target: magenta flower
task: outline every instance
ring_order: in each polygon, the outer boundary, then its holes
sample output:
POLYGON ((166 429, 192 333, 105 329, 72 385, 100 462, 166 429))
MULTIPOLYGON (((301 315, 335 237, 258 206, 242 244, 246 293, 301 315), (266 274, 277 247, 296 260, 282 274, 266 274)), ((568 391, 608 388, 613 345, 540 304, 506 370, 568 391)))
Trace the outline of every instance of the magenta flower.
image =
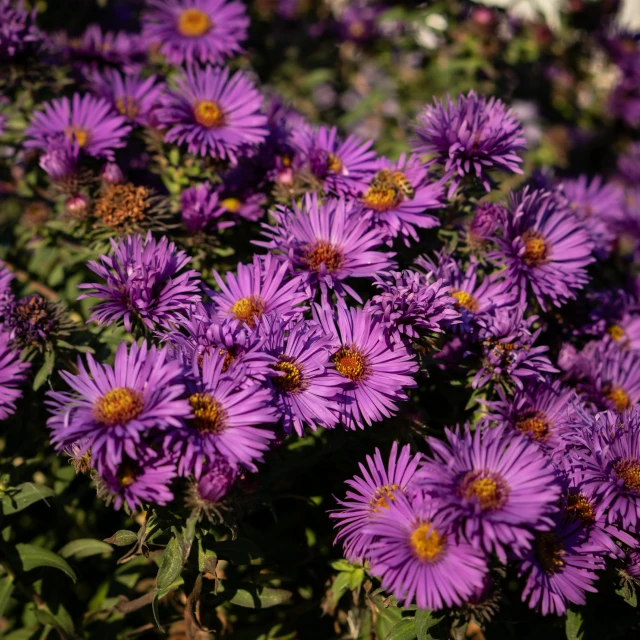
POLYGON ((16 406, 16 402, 22 394, 22 390, 18 386, 26 380, 26 373, 30 366, 27 362, 22 362, 19 358, 19 352, 11 345, 9 333, 3 329, 0 329, 0 420, 3 420, 15 412, 16 406))

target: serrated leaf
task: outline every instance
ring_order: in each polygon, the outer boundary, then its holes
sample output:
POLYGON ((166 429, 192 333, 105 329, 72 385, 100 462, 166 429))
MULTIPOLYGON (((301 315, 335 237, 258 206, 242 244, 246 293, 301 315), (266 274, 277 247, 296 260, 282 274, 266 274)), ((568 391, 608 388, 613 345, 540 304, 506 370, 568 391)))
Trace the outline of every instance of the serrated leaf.
POLYGON ((250 585, 232 586, 221 582, 217 593, 225 594, 228 602, 245 608, 262 609, 269 608, 280 604, 290 599, 292 595, 290 591, 258 585, 250 585))
POLYGON ((582 627, 582 615, 578 612, 568 609, 567 612, 565 622, 565 631, 567 640, 582 640, 584 633, 582 627))
POLYGON ((7 491, 2 498, 2 512, 7 515, 18 512, 26 508, 32 504, 41 500, 44 500, 55 495, 53 489, 44 485, 37 485, 33 483, 23 483, 7 491))
POLYGON ((0 578, 0 619, 3 615, 12 594, 14 589, 13 580, 12 576, 6 575, 1 577, 0 578))
POLYGON ((417 640, 433 640, 433 636, 429 632, 430 629, 438 625, 444 618, 443 616, 439 617, 435 617, 432 611, 417 609, 415 616, 415 628, 417 640))
POLYGON ((112 546, 103 541, 94 539, 84 538, 74 540, 68 543, 61 548, 58 553, 64 558, 73 557, 80 559, 96 555, 109 554, 113 552, 112 546))
POLYGON ((126 530, 119 530, 112 536, 110 538, 104 539, 104 542, 117 546, 128 546, 138 541, 138 535, 132 531, 126 530))
POLYGON ((416 636, 415 627, 415 623, 413 618, 407 617, 400 620, 394 625, 389 633, 385 638, 385 640, 415 640, 416 636))
POLYGON ((166 547, 162 558, 162 562, 158 571, 156 581, 157 589, 162 590, 168 588, 181 574, 183 566, 183 562, 182 551, 177 539, 174 536, 169 542, 166 547))
POLYGON ((55 553, 46 549, 33 545, 20 543, 15 547, 22 563, 22 567, 24 571, 29 571, 36 568, 43 567, 48 567, 55 568, 63 572, 75 582, 76 576, 73 570, 67 562, 62 557, 55 553))

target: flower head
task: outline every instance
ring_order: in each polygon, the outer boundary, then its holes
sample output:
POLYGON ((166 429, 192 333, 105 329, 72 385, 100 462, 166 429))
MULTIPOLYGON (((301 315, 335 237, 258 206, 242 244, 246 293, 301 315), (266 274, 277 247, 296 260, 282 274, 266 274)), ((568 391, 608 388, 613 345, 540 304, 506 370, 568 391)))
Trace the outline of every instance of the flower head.
POLYGON ((53 340, 57 332, 62 328, 65 323, 61 306, 48 300, 38 293, 34 293, 19 299, 13 299, 5 308, 4 328, 10 333, 11 341, 16 345, 23 347, 33 346, 42 349, 45 345, 53 340))
POLYGON ((19 386, 26 378, 26 372, 29 368, 29 364, 21 361, 19 358, 19 352, 15 350, 11 344, 8 332, 4 330, 0 330, 0 420, 4 420, 10 415, 15 412, 17 399, 22 395, 22 391, 19 386))
POLYGON ((187 231, 192 234, 214 231, 233 226, 234 222, 220 219, 226 212, 225 208, 220 204, 218 192, 208 182, 190 187, 181 193, 181 215, 182 221, 187 231))
POLYGON ((0 59, 9 59, 29 51, 37 51, 44 42, 45 36, 35 23, 37 11, 35 8, 30 11, 25 10, 23 1, 14 2, 13 0, 0 0, 0 59))
POLYGON ((140 70, 146 58, 147 53, 145 44, 139 34, 122 31, 115 32, 102 30, 99 24, 90 24, 81 38, 70 42, 70 51, 73 58, 82 62, 84 70, 93 73, 98 66, 111 65, 128 73, 134 73, 140 70))

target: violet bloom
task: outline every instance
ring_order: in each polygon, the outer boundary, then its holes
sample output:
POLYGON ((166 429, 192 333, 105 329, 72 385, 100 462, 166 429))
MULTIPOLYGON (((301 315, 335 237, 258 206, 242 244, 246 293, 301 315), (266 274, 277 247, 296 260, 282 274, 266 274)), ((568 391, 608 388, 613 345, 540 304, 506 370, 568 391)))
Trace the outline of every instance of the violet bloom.
POLYGON ((29 51, 37 51, 43 43, 45 36, 35 24, 37 11, 35 8, 30 11, 25 10, 23 0, 0 0, 0 59, 7 60, 29 51))
POLYGON ((203 355, 201 363, 196 360, 192 361, 192 380, 188 382, 188 403, 191 409, 186 429, 178 428, 171 431, 164 442, 167 449, 181 451, 178 464, 178 472, 182 475, 193 475, 198 479, 205 468, 219 456, 223 457, 233 466, 241 465, 253 471, 257 471, 256 461, 262 461, 264 452, 269 448, 269 442, 275 438, 274 431, 259 426, 277 422, 278 418, 269 389, 260 384, 247 380, 246 372, 240 367, 223 374, 225 356, 217 353, 203 355))
POLYGON ((159 350, 154 346, 149 349, 144 341, 140 348, 134 342, 128 352, 126 343, 121 343, 116 352, 114 366, 98 363, 89 353, 86 357, 88 368, 78 359, 78 375, 61 372, 62 379, 71 387, 71 392, 50 391, 46 402, 52 415, 47 424, 52 433, 51 440, 57 451, 78 443, 78 456, 90 451, 94 465, 101 474, 107 467, 114 474, 125 455, 135 460, 144 437, 152 430, 181 429, 189 412, 189 404, 183 398, 182 368, 178 360, 169 360, 167 348, 159 350))
POLYGON ((577 293, 589 280, 585 267, 595 260, 592 254, 593 244, 582 223, 559 197, 549 192, 525 189, 519 192, 510 194, 508 206, 509 214, 503 227, 503 237, 497 240, 498 250, 489 256, 506 266, 506 284, 519 290, 521 299, 525 301, 527 292, 530 288, 543 308, 550 302, 557 307, 576 297, 577 293))
POLYGON ((239 43, 246 39, 249 22, 243 2, 223 0, 149 0, 147 4, 148 8, 143 15, 143 35, 151 45, 159 45, 159 50, 170 64, 178 64, 199 62, 204 63, 222 64, 226 59, 243 51, 239 43))
POLYGON ((395 265, 391 258, 396 254, 375 250, 383 244, 383 236, 380 230, 371 227, 368 220, 344 198, 330 198, 320 204, 316 193, 306 195, 300 208, 292 202, 293 210, 283 207, 277 208, 272 214, 278 226, 262 225, 264 234, 269 240, 254 243, 281 254, 281 258, 289 261, 294 271, 300 275, 308 287, 320 289, 323 299, 327 299, 330 290, 334 290, 339 297, 347 293, 362 303, 361 297, 344 281, 352 277, 370 277, 395 265))
POLYGON ((469 230, 472 237, 482 240, 494 240, 497 229, 504 223, 507 216, 507 211, 502 205, 495 203, 483 201, 476 206, 474 217, 471 222, 469 230))
POLYGON ((104 301, 94 306, 90 320, 95 321, 102 325, 122 319, 127 331, 131 331, 132 319, 137 319, 150 329, 154 329, 157 324, 168 325, 181 310, 200 300, 200 287, 199 274, 193 270, 183 271, 191 259, 184 251, 178 251, 174 243, 170 243, 165 235, 158 243, 149 232, 145 238, 138 234, 111 241, 113 252, 110 256, 101 255, 99 261, 90 261, 87 266, 106 284, 82 283, 78 288, 88 290, 77 299, 95 297, 104 301))
POLYGON ((238 264, 237 274, 227 273, 224 280, 215 270, 213 274, 220 291, 209 292, 215 306, 222 317, 234 318, 252 329, 263 315, 274 314, 285 321, 300 316, 306 308, 299 305, 309 297, 302 287, 302 279, 298 277, 286 278, 290 267, 287 262, 282 263, 269 254, 263 257, 255 256, 251 265, 238 264))
POLYGON ((352 134, 343 141, 338 137, 337 128, 302 126, 293 131, 293 144, 299 154, 297 158, 328 193, 338 195, 357 195, 365 185, 365 180, 369 179, 376 170, 376 154, 371 148, 373 141, 365 142, 352 134))
POLYGON ((632 578, 640 582, 640 552, 636 551, 633 551, 628 554, 627 559, 625 566, 625 572, 632 578))
POLYGON ((479 97, 473 90, 467 96, 461 94, 455 104, 447 97, 446 103, 442 104, 435 100, 433 105, 427 106, 418 117, 416 129, 417 141, 414 151, 420 154, 435 154, 435 160, 444 166, 446 176, 453 178, 448 197, 452 195, 464 176, 470 176, 479 179, 489 192, 493 183, 488 173, 493 169, 521 173, 522 158, 517 154, 525 149, 525 139, 522 125, 511 110, 502 102, 495 98, 479 97))
POLYGON ((78 166, 80 147, 75 141, 70 141, 63 133, 51 138, 45 153, 40 157, 39 162, 40 167, 46 172, 53 181, 62 182, 66 179, 74 176, 77 172, 78 166))
POLYGON ((69 142, 77 144, 81 151, 90 156, 114 159, 114 149, 124 147, 131 128, 123 117, 115 113, 112 107, 105 99, 76 93, 71 100, 67 98, 55 99, 44 104, 44 111, 34 113, 30 125, 25 132, 26 139, 24 146, 28 148, 48 149, 51 142, 56 140, 62 133, 69 142))
POLYGON ((399 272, 388 272, 376 277, 376 286, 380 293, 372 297, 367 304, 367 310, 380 320, 391 341, 398 343, 405 338, 416 339, 428 332, 443 333, 443 327, 456 322, 461 314, 454 308, 457 300, 450 295, 450 287, 446 285, 443 279, 436 280, 429 274, 423 274, 409 270, 399 272))
POLYGON ((97 478, 98 490, 98 496, 106 500, 107 504, 113 503, 114 508, 119 509, 124 503, 131 512, 141 508, 146 504, 163 506, 172 501, 174 496, 170 489, 170 484, 176 476, 176 461, 164 453, 157 453, 147 445, 137 447, 137 455, 135 459, 124 456, 116 468, 105 467, 97 478))
POLYGON ((261 113, 262 97, 255 87, 241 71, 231 76, 227 68, 207 67, 203 69, 196 67, 189 68, 183 78, 178 81, 177 90, 170 91, 163 99, 163 105, 155 114, 160 124, 167 127, 166 142, 187 143, 189 153, 229 160, 233 164, 237 163, 238 157, 245 148, 262 142, 267 134, 266 117, 261 113))
POLYGON ((94 92, 111 103, 117 112, 125 118, 130 123, 146 127, 149 123, 149 116, 152 110, 158 105, 160 97, 164 90, 164 84, 159 82, 155 75, 144 78, 139 74, 123 74, 113 69, 108 68, 101 72, 94 72, 91 77, 91 82, 94 92))
POLYGON ((269 334, 264 347, 265 351, 276 358, 276 363, 272 367, 278 374, 269 379, 285 433, 289 434, 295 431, 298 436, 303 437, 305 425, 315 431, 318 427, 333 428, 338 422, 339 408, 335 400, 341 389, 341 383, 336 376, 327 375, 327 370, 334 368, 329 361, 331 337, 324 335, 318 326, 309 323, 299 322, 288 326, 274 318, 260 327, 260 331, 269 334))
POLYGON ((210 183, 204 183, 187 188, 181 193, 181 216, 182 222, 188 233, 192 234, 214 232, 234 225, 234 222, 220 219, 226 212, 219 202, 219 195, 210 183))
POLYGON ((387 466, 383 461, 380 451, 377 447, 373 457, 366 455, 366 467, 359 462, 360 474, 345 482, 352 489, 347 491, 344 500, 336 499, 340 507, 330 513, 330 517, 336 520, 335 528, 339 530, 335 542, 342 542, 345 556, 350 562, 363 561, 370 546, 371 538, 365 532, 366 525, 370 523, 372 518, 383 510, 388 510, 390 503, 396 500, 398 494, 403 494, 410 490, 412 481, 423 454, 417 453, 413 456, 409 445, 404 445, 398 457, 398 443, 394 441, 392 446, 387 466))
POLYGON ((4 327, 10 334, 10 338, 14 345, 18 345, 25 348, 37 347, 41 350, 47 343, 51 343, 64 321, 62 308, 60 304, 53 303, 40 294, 35 293, 16 300, 12 299, 4 308, 4 327))
POLYGON ((115 32, 103 31, 98 24, 90 24, 80 40, 70 42, 70 48, 73 58, 83 61, 86 69, 92 72, 99 66, 106 64, 111 65, 127 73, 135 73, 140 71, 146 58, 146 47, 139 34, 129 33, 122 31, 115 32))
POLYGON ((405 607, 415 602, 419 609, 437 610, 462 604, 483 587, 487 569, 484 554, 459 537, 438 511, 438 505, 432 501, 414 497, 410 500, 402 494, 397 494, 396 499, 388 504, 388 508, 375 515, 366 529, 366 533, 373 538, 367 556, 371 566, 371 573, 379 577, 383 588, 402 601, 405 607))
POLYGON ((197 484, 197 489, 199 497, 203 500, 212 503, 217 503, 225 497, 234 485, 238 474, 237 468, 229 464, 225 457, 219 456, 210 463, 200 477, 197 484))
POLYGON ((26 372, 29 368, 29 364, 20 360, 18 351, 11 345, 9 333, 3 329, 0 329, 0 420, 3 420, 15 412, 16 406, 16 402, 22 394, 22 390, 18 386, 26 380, 26 372))
POLYGON ((392 415, 397 411, 397 402, 408 399, 403 389, 417 386, 412 376, 418 369, 414 358, 403 344, 390 345, 385 338, 385 332, 380 320, 365 310, 338 306, 335 316, 333 310, 316 306, 314 311, 326 334, 332 337, 332 354, 330 359, 336 368, 329 373, 338 377, 344 388, 338 399, 341 421, 347 429, 363 428, 392 415))
POLYGON ((441 225, 438 218, 426 212, 442 206, 444 201, 444 185, 429 178, 427 169, 421 165, 418 157, 402 154, 397 162, 392 163, 386 158, 380 159, 376 164, 377 171, 362 194, 361 201, 363 209, 370 214, 375 224, 380 227, 392 238, 402 235, 407 245, 409 237, 417 242, 419 238, 415 228, 430 228, 441 225))
POLYGON ((502 563, 506 563, 508 549, 518 554, 530 547, 533 537, 532 530, 549 529, 553 524, 549 516, 554 512, 560 491, 555 472, 548 458, 527 438, 499 427, 490 429, 478 429, 472 433, 466 427, 463 433, 446 430, 447 444, 435 438, 429 438, 428 442, 436 457, 432 460, 425 460, 416 477, 416 485, 441 504, 442 514, 456 523, 471 545, 488 553, 495 552, 502 563))

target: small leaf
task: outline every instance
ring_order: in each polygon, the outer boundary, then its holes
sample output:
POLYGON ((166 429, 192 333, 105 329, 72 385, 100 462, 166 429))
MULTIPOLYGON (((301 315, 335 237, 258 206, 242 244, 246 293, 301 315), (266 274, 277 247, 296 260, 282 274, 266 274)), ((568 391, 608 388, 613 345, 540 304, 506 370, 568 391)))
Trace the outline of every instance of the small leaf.
POLYGON ((58 604, 55 612, 51 610, 47 603, 37 607, 35 611, 39 622, 44 625, 51 625, 63 633, 60 634, 64 637, 75 637, 73 621, 70 615, 62 604, 58 604))
POLYGON ((332 561, 331 566, 334 570, 343 572, 345 571, 349 572, 353 571, 357 568, 345 559, 340 559, 333 562, 332 561))
POLYGON ((53 371, 55 360, 55 354, 52 350, 45 351, 44 362, 35 377, 33 383, 33 389, 36 390, 42 386, 50 376, 53 371))
POLYGON ((168 588, 181 574, 183 566, 183 560, 182 553, 178 541, 175 537, 170 540, 165 549, 157 576, 156 581, 157 589, 162 590, 168 588))
POLYGON ((417 640, 433 640, 433 636, 429 632, 430 629, 438 625, 444 618, 443 616, 439 617, 433 617, 433 611, 417 609, 415 616, 415 627, 417 640))
POLYGON ((382 639, 386 639, 394 626, 401 620, 402 614, 401 609, 393 605, 386 607, 378 607, 376 618, 376 633, 378 638, 382 639))
POLYGON ((349 589, 349 586, 351 578, 351 573, 347 572, 342 572, 337 575, 331 587, 332 596, 335 603, 337 603, 345 592, 349 589))
POLYGON ((32 483, 23 483, 6 491, 2 498, 2 512, 6 515, 18 512, 26 508, 32 504, 41 500, 44 500, 55 495, 53 489, 44 485, 39 485, 32 483))
POLYGON ((408 618, 403 618, 394 625, 389 633, 385 638, 385 640, 415 640, 416 637, 415 624, 414 618, 408 618))
MULTIPOLYGON (((262 586, 244 585, 244 588, 233 588, 233 595, 227 600, 233 604, 247 608, 262 609, 269 608, 280 604, 290 599, 292 595, 290 591, 262 586)), ((231 594, 232 588, 227 585, 226 593, 231 594)), ((224 589, 219 587, 219 593, 224 593, 224 589)), ((219 586, 222 587, 222 582, 219 586)))
POLYGON ((364 579, 365 575, 363 568, 358 568, 350 574, 349 589, 354 590, 358 588, 362 583, 364 579))
POLYGON ((152 603, 152 610, 155 622, 157 626, 161 633, 165 632, 163 627, 160 622, 159 612, 158 607, 158 603, 160 596, 160 591, 156 591, 153 598, 152 603))
POLYGON ((568 609, 567 611, 565 623, 565 631, 567 640, 582 640, 584 633, 582 627, 582 615, 578 612, 568 609))
POLYGON ((80 559, 96 555, 109 554, 113 552, 112 547, 105 542, 99 540, 87 538, 73 540, 60 549, 58 553, 64 558, 73 557, 80 559))
POLYGON ((616 594, 621 596, 627 604, 635 608, 637 608, 638 603, 637 599, 637 595, 635 587, 628 581, 623 584, 623 586, 616 590, 616 594))
POLYGON ((67 562, 57 554, 46 549, 33 545, 20 543, 16 545, 16 550, 22 562, 23 571, 29 571, 36 568, 43 567, 48 567, 55 568, 63 572, 67 575, 75 582, 76 576, 73 570, 67 562))
POLYGON ((126 530, 119 530, 112 536, 110 538, 104 539, 104 542, 117 546, 128 546, 135 543, 138 539, 138 535, 132 531, 126 530))
POLYGON ((14 589, 13 582, 13 578, 8 575, 0 577, 0 619, 3 615, 12 594, 14 589))

